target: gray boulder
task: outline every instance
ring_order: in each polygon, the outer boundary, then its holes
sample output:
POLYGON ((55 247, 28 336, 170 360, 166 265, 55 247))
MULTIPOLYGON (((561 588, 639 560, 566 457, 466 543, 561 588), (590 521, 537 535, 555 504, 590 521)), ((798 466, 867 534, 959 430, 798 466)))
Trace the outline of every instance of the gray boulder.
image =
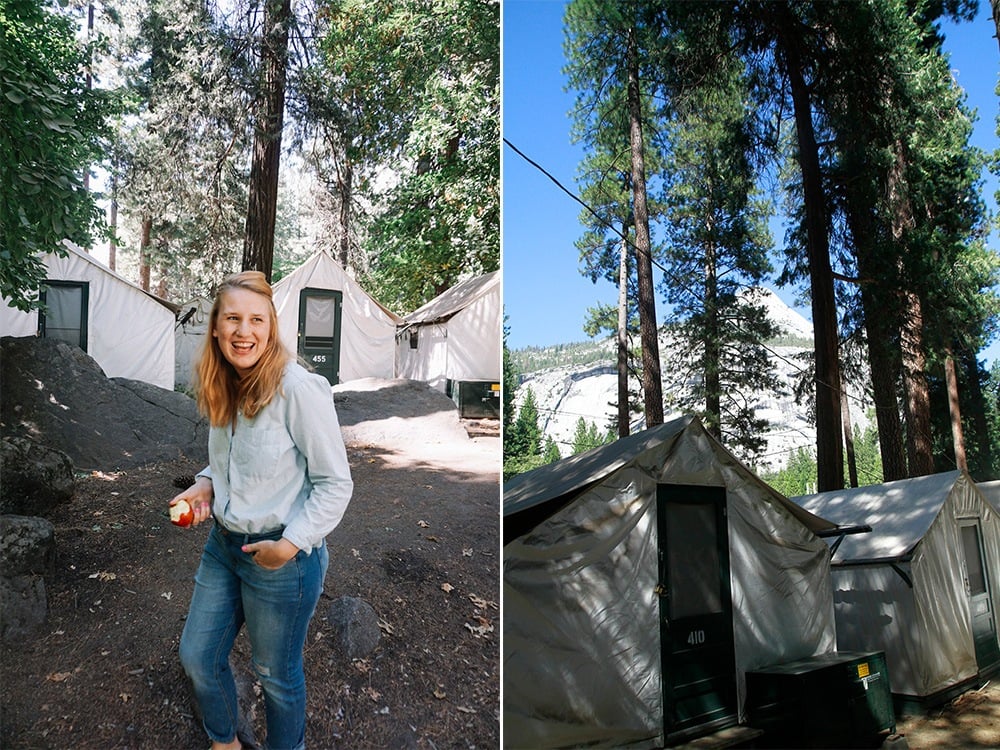
POLYGON ((137 381, 119 378, 108 378, 94 360, 79 349, 57 340, 31 337, 3 337, 0 341, 0 379, 3 383, 3 393, 0 399, 0 420, 4 437, 27 437, 67 454, 77 468, 110 471, 185 457, 207 461, 208 424, 199 414, 194 400, 185 395, 137 381))
POLYGON ((54 506, 71 500, 74 490, 73 462, 65 453, 39 444, 25 437, 11 437, 0 439, 0 514, 28 514, 45 516, 54 506))
POLYGON ((348 661, 366 657, 374 651, 380 639, 380 632, 377 615, 372 607, 363 600, 353 597, 344 596, 332 601, 327 613, 327 622, 333 636, 333 649, 348 661))
POLYGON ((55 537, 53 525, 43 518, 9 515, 0 516, 0 638, 6 641, 25 637, 47 619, 47 601, 44 576, 53 572, 55 561, 55 537))

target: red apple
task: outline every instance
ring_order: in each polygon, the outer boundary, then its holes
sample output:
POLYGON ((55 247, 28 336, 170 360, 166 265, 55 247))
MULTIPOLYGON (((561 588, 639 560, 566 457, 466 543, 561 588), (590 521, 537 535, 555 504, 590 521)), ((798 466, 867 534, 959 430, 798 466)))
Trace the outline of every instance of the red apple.
POLYGON ((194 513, 190 504, 186 500, 181 500, 170 507, 170 519, 172 524, 183 527, 186 527, 192 524, 194 517, 194 513))

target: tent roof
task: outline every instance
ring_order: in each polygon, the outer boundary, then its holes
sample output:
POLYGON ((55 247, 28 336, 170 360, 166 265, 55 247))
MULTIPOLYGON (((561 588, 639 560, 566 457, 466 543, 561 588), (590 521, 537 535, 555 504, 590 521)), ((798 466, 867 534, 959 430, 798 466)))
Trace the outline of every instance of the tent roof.
POLYGON ((484 275, 472 278, 455 285, 428 302, 413 312, 403 317, 403 321, 408 325, 433 323, 443 321, 453 316, 490 292, 499 285, 501 277, 499 270, 484 275))
POLYGON ((811 512, 842 525, 866 524, 871 526, 872 532, 844 537, 835 554, 836 561, 897 559, 907 555, 924 536, 937 516, 963 472, 957 470, 949 472, 906 479, 870 486, 831 491, 792 498, 792 500, 811 512))
POLYGON ((577 454, 514 477, 504 484, 504 519, 520 514, 530 515, 533 520, 539 521, 552 514, 579 492, 605 478, 650 450, 664 443, 675 443, 688 430, 693 429, 705 432, 717 454, 743 469, 773 500, 784 507, 814 532, 832 530, 836 524, 794 504, 747 469, 720 444, 706 432, 698 419, 690 416, 682 416, 655 427, 633 434, 609 444, 577 454))
POLYGON ((293 289, 300 285, 307 286, 316 278, 323 278, 324 271, 346 284, 350 285, 362 293, 396 324, 402 319, 383 305, 366 291, 336 260, 323 250, 317 250, 303 263, 274 284, 272 288, 276 291, 281 288, 287 286, 293 289))
POLYGON ((976 485, 990 505, 998 512, 1000 512, 1000 480, 993 480, 995 481, 981 482, 976 485))
POLYGON ((176 316, 180 309, 179 305, 168 301, 148 291, 143 289, 138 285, 121 276, 99 261, 83 248, 68 240, 65 240, 61 243, 66 250, 93 265, 101 271, 111 276, 120 282, 129 286, 140 292, 169 310, 176 316))

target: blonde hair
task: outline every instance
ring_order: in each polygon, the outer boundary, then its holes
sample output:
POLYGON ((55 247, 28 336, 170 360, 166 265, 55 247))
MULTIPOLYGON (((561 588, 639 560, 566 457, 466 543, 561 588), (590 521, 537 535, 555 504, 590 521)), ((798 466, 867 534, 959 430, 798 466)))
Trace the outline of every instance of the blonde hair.
POLYGON ((264 274, 258 271, 245 271, 227 277, 219 287, 210 315, 210 334, 206 338, 195 372, 195 386, 199 411, 216 427, 234 423, 238 410, 250 419, 270 402, 280 388, 285 367, 291 356, 280 341, 277 316, 271 288, 264 274), (260 358, 246 377, 240 378, 235 369, 223 356, 214 333, 222 299, 227 290, 244 289, 262 295, 268 300, 270 329, 268 342, 260 358))

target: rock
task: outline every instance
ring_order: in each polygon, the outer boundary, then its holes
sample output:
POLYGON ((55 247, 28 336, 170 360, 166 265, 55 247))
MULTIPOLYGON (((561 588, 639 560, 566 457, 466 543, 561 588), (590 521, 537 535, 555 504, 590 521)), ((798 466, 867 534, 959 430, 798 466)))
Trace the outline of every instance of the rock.
POLYGON ((107 377, 97 364, 78 348, 53 339, 3 337, 0 341, 0 379, 3 383, 3 395, 0 401, 0 422, 4 437, 26 437, 67 454, 78 469, 110 471, 141 466, 158 461, 174 460, 183 456, 207 462, 208 423, 199 415, 194 400, 182 394, 137 381, 107 377))
POLYGON ((343 596, 333 601, 328 609, 327 620, 333 635, 333 648, 348 661, 365 657, 372 653, 380 640, 380 632, 377 615, 372 607, 363 600, 353 597, 343 596))
POLYGON ((44 581, 40 575, 11 576, 0 576, 0 638, 5 641, 19 640, 28 636, 39 626, 44 623, 47 617, 47 602, 44 581))
POLYGON ((0 519, 0 575, 7 577, 27 575, 46 575, 53 572, 55 561, 55 536, 53 524, 43 518, 11 515, 2 515, 0 519))
POLYGON ((65 453, 39 444, 25 437, 11 437, 0 440, 0 496, 0 513, 30 514, 45 516, 54 506, 71 500, 74 490, 73 462, 65 453))
POLYGON ((38 626, 45 622, 47 615, 47 601, 44 576, 54 570, 55 550, 54 528, 51 523, 42 518, 10 515, 2 515, 0 519, 0 638, 6 641, 26 637, 38 626))

